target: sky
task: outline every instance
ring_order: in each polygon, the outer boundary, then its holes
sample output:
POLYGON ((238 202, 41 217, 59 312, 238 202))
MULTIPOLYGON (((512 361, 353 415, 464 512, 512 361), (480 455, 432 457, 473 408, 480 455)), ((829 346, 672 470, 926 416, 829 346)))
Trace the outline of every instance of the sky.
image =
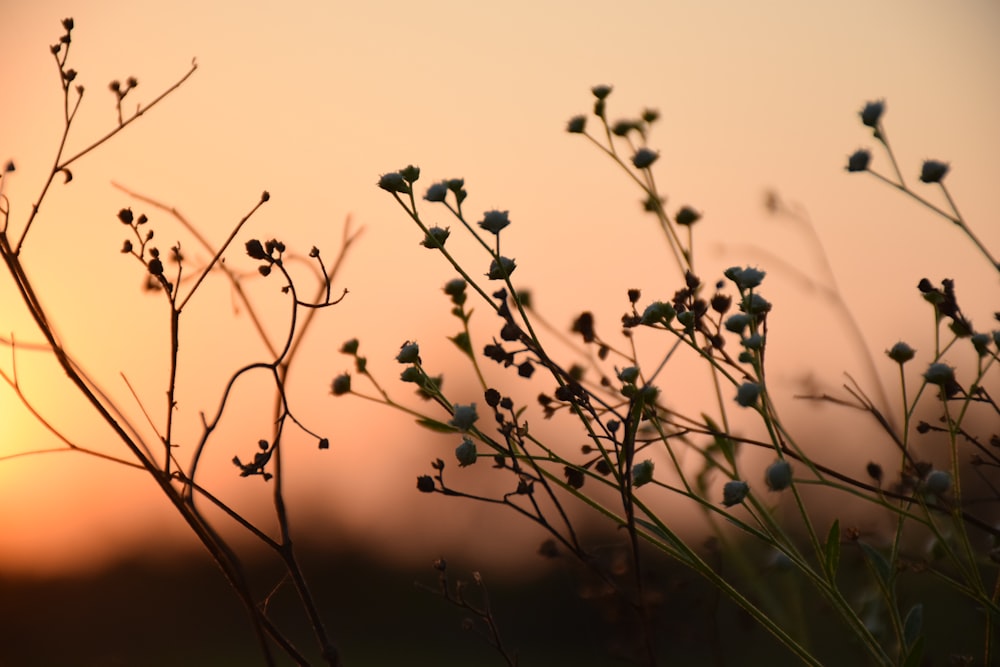
MULTIPOLYGON (((346 222, 362 231, 333 287, 350 295, 321 316, 301 353, 305 361, 289 386, 305 417, 332 440, 324 453, 305 441, 289 465, 295 516, 331 545, 361 542, 383 558, 423 558, 449 548, 486 561, 504 545, 530 555, 541 536, 513 525, 490 531, 497 514, 417 494, 413 479, 456 444, 415 430, 408 418, 355 398, 329 396, 329 381, 352 365, 338 350, 343 341, 357 336, 376 376, 402 401, 411 398, 393 358, 404 340, 420 341, 423 358, 475 401, 473 378, 444 337, 456 333, 441 287, 455 272, 419 243, 421 234, 376 182, 380 174, 414 163, 422 168, 421 185, 459 176, 467 182, 467 211, 508 210, 512 221, 503 241, 518 263, 517 282, 532 289, 539 312, 562 332, 585 309, 612 334, 632 287, 651 298, 669 298, 679 278, 629 179, 582 138, 564 132, 567 119, 590 110, 594 84, 613 85, 608 116, 633 117, 649 106, 662 114, 649 141, 660 153, 655 175, 672 208, 688 204, 705 214, 697 229, 698 269, 711 282, 729 265, 756 265, 768 271, 768 297, 778 305, 772 321, 774 375, 783 385, 793 425, 827 427, 832 459, 857 463, 859 457, 838 442, 863 440, 869 432, 829 408, 805 413, 789 398, 806 380, 836 391, 847 373, 874 384, 842 318, 788 266, 841 291, 887 386, 895 379, 881 352, 903 337, 925 354, 931 343, 930 314, 914 289, 920 278, 955 278, 962 304, 975 322, 986 322, 996 307, 997 277, 954 227, 867 175, 845 173, 846 156, 859 147, 873 148, 874 168, 888 175, 889 164, 857 117, 865 101, 885 99, 887 132, 909 183, 929 157, 951 163, 947 186, 986 246, 1000 248, 997 224, 1000 132, 1000 5, 983 0, 954 3, 915 1, 763 2, 420 2, 39 2, 4 3, 0 32, 0 160, 13 159, 18 169, 4 184, 13 229, 23 224, 51 165, 61 134, 61 92, 49 45, 59 38, 62 18, 75 18, 70 64, 87 90, 68 145, 79 150, 116 123, 110 80, 139 79, 125 104, 146 103, 198 65, 187 83, 119 136, 75 165, 73 182, 50 190, 22 257, 67 346, 138 424, 143 414, 124 377, 156 420, 162 418, 166 348, 164 303, 141 289, 142 267, 119 252, 124 234, 115 214, 126 205, 148 213, 165 248, 184 236, 170 216, 132 199, 113 183, 176 208, 217 244, 268 190, 272 198, 250 221, 226 261, 243 271, 255 269, 240 250, 246 237, 278 238, 304 256, 313 245, 335 257, 346 222), (770 189, 806 212, 830 262, 829 276, 803 228, 767 215, 762 202, 770 189)), ((0 459, 0 569, 48 572, 92 567, 138 549, 159 552, 186 546, 184 529, 140 472, 71 453, 0 459)), ((197 438, 200 411, 214 411, 229 372, 263 353, 221 280, 192 301, 180 377, 182 438, 197 438)), ((116 447, 45 355, 4 348, 1 362, 45 417, 75 441, 114 453, 116 447)), ((248 453, 267 430, 270 400, 255 400, 254 384, 238 397, 206 464, 207 475, 241 508, 265 517, 268 503, 257 479, 239 480, 229 459, 248 453)), ((6 387, 0 387, 0 457, 56 445, 6 387)), ((7 278, 0 280, 0 333, 24 344, 38 339, 7 278)), ((265 325, 276 334, 286 322, 272 282, 254 281, 253 295, 273 305, 265 325)), ((682 385, 675 400, 688 410, 699 409, 682 385)), ((484 316, 479 336, 496 333, 484 316)), ((482 259, 459 240, 471 263, 482 259)))

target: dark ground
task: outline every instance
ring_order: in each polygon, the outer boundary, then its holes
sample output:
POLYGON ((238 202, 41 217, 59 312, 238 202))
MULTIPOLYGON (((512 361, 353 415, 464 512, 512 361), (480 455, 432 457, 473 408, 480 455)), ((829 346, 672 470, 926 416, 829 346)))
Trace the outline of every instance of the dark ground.
MULTIPOLYGON (((218 571, 205 559, 193 559, 170 566, 128 563, 93 577, 27 581, 0 577, 0 667, 102 666, 215 666, 264 664, 243 610, 218 571)), ((416 581, 436 589, 438 572, 430 566, 416 571, 384 570, 362 556, 313 555, 305 566, 334 638, 348 667, 395 665, 506 665, 480 634, 462 629, 463 612, 415 585, 416 581)), ((494 611, 506 645, 519 654, 521 667, 560 665, 617 667, 636 663, 627 658, 642 645, 630 633, 636 626, 635 615, 604 598, 578 567, 557 561, 536 581, 509 583, 485 573, 494 611)), ((657 597, 657 640, 666 665, 792 665, 799 664, 729 602, 718 599, 706 584, 662 563, 650 580, 657 597)), ((949 605, 925 605, 925 623, 943 646, 976 648, 983 629, 974 612, 957 612, 949 605)), ((829 610, 805 608, 817 652, 832 664, 861 664, 829 610)), ((270 609, 278 622, 289 631, 296 645, 319 664, 317 652, 303 621, 292 613, 292 592, 285 587, 272 597, 270 609)), ((454 563, 448 568, 451 578, 471 581, 471 573, 454 563)), ((948 664, 951 652, 943 647, 929 664, 948 664)), ((263 568, 254 569, 258 582, 277 580, 263 568)), ((478 600, 471 585, 469 599, 478 600)), ((777 586, 797 585, 786 580, 777 586)), ((793 576, 774 572, 766 576, 793 576)))

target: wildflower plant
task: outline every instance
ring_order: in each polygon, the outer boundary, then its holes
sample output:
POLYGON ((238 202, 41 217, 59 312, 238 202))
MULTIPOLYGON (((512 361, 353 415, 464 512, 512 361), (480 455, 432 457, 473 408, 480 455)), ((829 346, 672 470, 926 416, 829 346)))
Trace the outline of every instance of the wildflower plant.
MULTIPOLYGON (((330 265, 315 247, 303 258, 288 250, 280 240, 249 239, 240 250, 237 240, 250 220, 271 198, 265 190, 220 245, 214 244, 177 211, 150 198, 122 189, 126 195, 144 205, 150 214, 128 206, 106 216, 108 224, 118 224, 124 233, 120 253, 136 263, 149 291, 162 301, 169 342, 164 352, 169 361, 164 382, 166 403, 162 421, 122 374, 149 428, 129 417, 130 410, 99 384, 56 331, 54 315, 45 308, 31 277, 31 253, 24 253, 39 225, 59 223, 39 215, 44 201, 55 196, 57 179, 68 185, 78 164, 171 96, 196 72, 197 63, 158 96, 127 114, 122 101, 132 100, 140 81, 134 77, 108 85, 115 98, 117 124, 75 153, 69 150, 74 123, 85 93, 81 74, 68 65, 76 22, 69 17, 61 22, 64 32, 51 48, 63 93, 63 133, 49 174, 24 223, 12 219, 12 206, 3 189, 16 170, 11 161, 0 178, 0 257, 36 328, 34 335, 42 340, 2 339, 12 358, 12 373, 0 370, 0 375, 25 406, 65 446, 13 455, 43 455, 58 451, 80 453, 145 471, 215 561, 246 610, 265 664, 277 664, 282 655, 298 664, 309 664, 308 653, 317 653, 326 664, 341 665, 340 653, 324 623, 293 546, 284 496, 283 451, 293 429, 306 436, 321 450, 330 448, 321 426, 302 421, 285 393, 286 380, 305 334, 317 313, 334 305, 344 296, 333 294, 332 285, 346 252, 357 236, 346 227, 340 253, 330 265), (229 282, 265 352, 264 357, 237 368, 222 388, 218 406, 197 416, 200 433, 194 446, 179 443, 183 413, 178 408, 184 389, 178 381, 182 333, 188 331, 188 305, 203 294, 202 285, 215 278, 229 282), (231 405, 239 384, 252 374, 271 378, 274 425, 265 438, 235 446, 232 475, 262 481, 258 490, 273 497, 275 531, 265 528, 217 495, 199 465, 207 450, 229 446, 215 432, 231 416, 231 405), (34 397, 23 391, 16 361, 21 355, 49 353, 124 449, 112 453, 77 442, 45 418, 34 397), (274 582, 252 581, 229 529, 233 526, 274 555, 301 604, 302 621, 312 630, 316 651, 304 651, 291 642, 289 628, 279 627, 268 612, 267 599, 276 592, 274 582), (275 337, 263 327, 264 313, 247 291, 247 283, 255 277, 266 281, 285 298, 285 329, 275 337), (191 254, 202 253, 211 258, 198 263, 177 241, 166 248, 159 242, 171 217, 175 233, 185 232, 194 243, 191 254), (257 272, 247 277, 223 262, 225 253, 235 248, 257 262, 257 272), (290 267, 298 263, 308 267, 305 279, 290 267)), ((105 318, 93 318, 103 327, 105 318)))
MULTIPOLYGON (((642 192, 645 210, 658 221, 677 269, 677 291, 648 298, 630 289, 621 322, 622 346, 599 333, 591 313, 583 312, 571 327, 600 362, 592 367, 563 359, 541 332, 543 321, 515 280, 517 250, 505 243, 504 231, 517 220, 507 209, 471 214, 464 179, 446 179, 419 189, 420 168, 412 166, 380 175, 378 183, 417 228, 419 244, 440 254, 458 275, 443 287, 462 328, 452 339, 466 358, 492 419, 481 419, 474 406, 454 402, 418 359, 415 343, 406 342, 397 360, 408 365, 401 380, 415 383, 433 406, 418 410, 394 399, 369 372, 355 340, 344 347, 376 395, 335 379, 335 395, 351 394, 412 414, 421 425, 460 437, 454 455, 461 469, 488 458, 496 475, 508 475, 507 490, 493 496, 462 485, 462 472, 444 477, 448 462, 438 457, 417 480, 417 491, 505 506, 549 533, 540 554, 568 553, 593 570, 628 603, 643 634, 633 657, 649 665, 670 656, 658 642, 657 612, 644 572, 656 551, 697 572, 757 622, 802 663, 819 665, 824 661, 766 580, 730 574, 752 569, 747 543, 778 555, 837 618, 849 652, 874 665, 920 665, 927 647, 922 604, 900 591, 905 573, 920 567, 982 612, 980 660, 995 661, 1000 588, 997 569, 1000 530, 989 522, 1000 499, 1000 434, 969 431, 975 410, 994 425, 1000 410, 985 382, 997 363, 1000 331, 978 331, 958 305, 954 283, 920 281, 919 292, 932 308, 936 342, 922 373, 910 374, 917 351, 900 341, 887 350, 888 362, 898 365, 903 406, 901 427, 854 382, 844 386, 847 397, 809 397, 864 411, 876 419, 900 462, 891 479, 876 462, 858 471, 833 469, 799 443, 772 400, 767 362, 769 313, 778 306, 767 299, 767 271, 755 266, 734 266, 707 282, 695 272, 694 231, 703 216, 689 204, 669 213, 654 174, 662 154, 647 143, 660 114, 647 109, 635 118, 613 122, 607 118, 611 86, 595 86, 592 114, 571 117, 565 130, 588 141, 613 162, 642 192), (600 568, 569 507, 580 503, 625 533, 630 554, 629 586, 600 568), (892 535, 871 539, 839 517, 824 526, 807 505, 807 490, 816 487, 861 501, 894 520, 892 535), (697 417, 673 410, 662 383, 666 369, 685 349, 702 360, 715 394, 697 417), (671 496, 699 508, 722 551, 720 565, 671 525, 671 496), (578 451, 548 440, 528 424, 535 411, 587 442, 578 451), (934 431, 948 438, 949 457, 934 465, 915 446, 915 436, 934 431), (474 341, 469 326, 473 300, 485 306, 496 333, 488 340, 474 341), (971 376, 946 362, 947 354, 960 345, 973 346, 977 362, 971 376), (905 541, 913 535, 931 535, 936 558, 915 563, 905 541), (448 244, 453 228, 472 237, 482 254, 458 257, 448 244), (735 410, 754 414, 765 438, 748 437, 734 428, 735 410), (941 415, 940 426, 913 420, 931 393, 941 415), (773 461, 758 479, 746 451, 769 451, 773 461), (540 387, 535 406, 514 402, 523 381, 540 387), (639 328, 659 333, 659 350, 640 349, 639 328), (963 480, 976 474, 986 495, 969 498, 963 480), (843 561, 867 564, 868 575, 846 574, 843 561), (501 368, 500 380, 486 367, 492 362, 501 368), (693 451, 699 466, 683 464, 693 451)), ((920 181, 943 192, 951 210, 940 209, 908 187, 885 134, 883 101, 867 103, 859 115, 889 156, 896 181, 873 170, 871 151, 862 148, 848 157, 847 171, 872 174, 958 226, 988 260, 991 272, 1000 267, 960 214, 944 184, 949 165, 931 159, 922 165, 920 181)))
MULTIPOLYGON (((658 223, 676 271, 672 288, 651 296, 625 288, 620 326, 612 337, 584 310, 572 323, 584 354, 554 344, 547 325, 518 281, 518 252, 506 235, 519 216, 500 207, 474 214, 464 178, 440 179, 427 186, 414 165, 381 174, 376 182, 415 228, 414 245, 439 255, 457 274, 442 289, 457 330, 449 339, 468 365, 478 396, 458 395, 417 341, 404 339, 393 353, 401 381, 420 401, 393 398, 394 389, 373 374, 361 341, 349 338, 338 349, 354 366, 330 381, 331 400, 369 400, 410 415, 419 426, 447 436, 452 448, 416 475, 415 492, 505 508, 546 533, 538 554, 573 558, 632 613, 626 623, 638 630, 629 657, 644 665, 671 661, 661 607, 669 604, 647 574, 665 557, 695 573, 764 629, 800 663, 820 666, 827 659, 791 598, 778 592, 771 570, 761 575, 761 554, 817 600, 850 660, 881 665, 919 665, 931 651, 923 594, 907 590, 907 575, 919 571, 978 611, 981 624, 979 647, 955 647, 958 659, 993 664, 998 660, 1000 530, 993 523, 1000 498, 999 407, 994 397, 1000 330, 979 328, 959 304, 955 281, 919 279, 913 301, 929 310, 935 339, 932 350, 916 350, 902 340, 890 344, 881 363, 898 368, 901 414, 893 417, 856 382, 845 384, 843 396, 805 397, 864 412, 880 425, 898 462, 891 472, 871 460, 858 469, 836 469, 802 444, 775 403, 768 363, 770 314, 782 305, 769 300, 767 268, 744 264, 707 277, 696 271, 695 232, 710 221, 692 204, 669 208, 655 171, 668 158, 649 141, 661 115, 651 108, 625 120, 609 120, 610 85, 593 87, 592 113, 570 118, 567 133, 590 143, 640 190, 644 210, 658 223), (695 415, 673 408, 668 372, 684 354, 700 361, 711 390, 695 415), (822 518, 808 506, 816 488, 892 519, 889 535, 868 536, 842 516, 822 518), (614 528, 628 554, 626 566, 608 567, 579 518, 582 509, 614 528), (709 548, 687 537, 674 520, 676 507, 698 511, 712 537, 709 548), (475 255, 452 252, 452 234, 471 238, 475 255), (550 438, 536 419, 553 421, 572 440, 550 438), (502 491, 480 489, 482 469, 501 480, 502 491), (931 540, 928 554, 913 553, 913 538, 931 540), (472 316, 494 332, 482 339, 472 316), (954 361, 964 351, 972 365, 954 361), (930 448, 943 441, 946 455, 930 448), (537 398, 523 400, 525 386, 537 398), (747 417, 757 430, 744 432, 747 417)), ((63 93, 62 141, 37 200, 22 224, 13 219, 4 187, 16 172, 12 161, 0 173, 0 257, 36 327, 39 343, 3 339, 13 358, 43 350, 52 356, 125 450, 112 454, 75 442, 44 418, 14 372, 0 374, 29 410, 72 451, 143 469, 211 555, 246 609, 265 664, 311 662, 268 614, 269 586, 249 579, 237 548, 220 527, 234 525, 277 558, 325 664, 344 662, 296 556, 285 501, 286 476, 282 463, 294 429, 323 450, 331 447, 322 426, 301 420, 284 387, 313 318, 344 298, 332 289, 343 258, 357 236, 346 225, 341 250, 331 263, 315 246, 303 257, 276 238, 246 237, 246 225, 272 197, 265 191, 216 246, 179 213, 153 199, 126 191, 130 204, 106 215, 125 236, 120 249, 162 304, 168 336, 164 419, 157 421, 135 395, 148 426, 139 425, 88 373, 59 335, 34 286, 23 251, 59 178, 69 184, 78 163, 170 96, 195 72, 196 65, 152 101, 127 114, 140 83, 136 77, 111 82, 118 124, 74 154, 66 147, 85 89, 68 61, 75 23, 65 18, 64 33, 52 48, 63 93), (224 384, 216 410, 201 413, 194 446, 179 443, 181 338, 190 302, 215 278, 229 283, 265 353, 235 370, 224 384), (233 448, 231 474, 265 490, 273 499, 275 530, 267 530, 214 494, 200 463, 208 450, 226 446, 217 438, 239 384, 250 375, 264 375, 272 383, 273 429, 233 448), (254 279, 283 295, 285 326, 277 337, 267 334, 262 314, 245 288, 254 279), (161 244, 166 218, 210 258, 200 263, 181 241, 161 244), (233 248, 253 261, 256 271, 243 275, 222 260, 233 248)), ((945 184, 951 165, 934 159, 923 162, 918 179, 941 192, 948 207, 938 207, 909 186, 886 136, 884 101, 866 103, 859 117, 885 151, 893 177, 875 170, 872 151, 860 148, 847 158, 847 172, 871 174, 955 225, 986 259, 991 280, 1000 266, 960 213, 945 184)), ((482 575, 455 584, 442 558, 435 593, 464 612, 506 664, 517 665, 518 655, 501 633, 482 575)), ((723 662, 718 641, 705 649, 723 662)))

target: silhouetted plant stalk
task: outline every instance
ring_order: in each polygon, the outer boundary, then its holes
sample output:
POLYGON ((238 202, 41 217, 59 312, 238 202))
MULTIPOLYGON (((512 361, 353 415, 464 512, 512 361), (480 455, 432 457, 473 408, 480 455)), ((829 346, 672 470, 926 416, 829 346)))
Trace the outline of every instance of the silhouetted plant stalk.
MULTIPOLYGON (((598 132, 587 132, 588 116, 572 117, 567 132, 587 138, 643 190, 645 210, 657 219, 684 281, 672 298, 643 302, 639 290, 628 290, 628 308, 622 318, 623 352, 600 335, 590 312, 584 312, 571 327, 596 354, 599 382, 587 379, 587 366, 561 364, 535 331, 530 295, 511 281, 518 264, 502 243, 502 231, 512 223, 508 211, 490 210, 474 225, 463 207, 468 196, 463 178, 435 182, 427 188, 422 200, 442 207, 485 252, 484 263, 455 256, 446 246, 451 229, 432 222, 415 195, 421 169, 411 166, 381 175, 377 185, 391 195, 421 232, 423 247, 440 253, 460 275, 443 288, 463 329, 450 339, 468 359, 497 424, 482 427, 476 405, 453 402, 442 390, 443 378, 427 368, 416 342, 406 340, 395 360, 405 366, 400 378, 437 407, 419 411, 396 400, 372 376, 354 338, 340 350, 354 359, 356 374, 370 381, 379 395, 365 394, 353 386, 350 372, 333 379, 334 395, 352 394, 406 412, 427 428, 461 436, 455 455, 460 469, 488 456, 499 473, 512 475, 511 490, 499 496, 459 490, 444 478, 445 460, 433 461, 434 474, 417 477, 418 491, 508 506, 551 534, 540 552, 552 556, 562 546, 590 567, 595 563, 563 505, 577 499, 626 531, 631 555, 632 591, 617 588, 637 613, 645 637, 635 655, 651 666, 657 662, 655 613, 645 589, 643 540, 699 574, 743 609, 805 664, 821 664, 803 632, 791 631, 783 604, 756 574, 740 580, 722 574, 724 563, 749 573, 741 545, 732 545, 722 526, 729 525, 778 554, 786 565, 800 572, 841 620, 858 657, 881 665, 918 665, 926 647, 921 602, 904 609, 897 590, 899 573, 917 556, 904 553, 903 538, 924 530, 934 539, 936 560, 920 564, 985 612, 983 663, 993 661, 1000 580, 988 584, 985 576, 1000 558, 1000 549, 974 545, 970 528, 997 539, 1000 530, 973 507, 961 484, 963 464, 970 462, 991 493, 981 500, 995 506, 1000 499, 997 479, 999 434, 990 434, 990 446, 964 426, 977 404, 994 420, 1000 413, 984 382, 998 360, 1000 331, 978 332, 958 306, 953 281, 920 281, 919 290, 934 309, 935 348, 911 398, 904 366, 916 352, 900 341, 886 355, 899 366, 904 410, 899 428, 869 356, 869 370, 881 408, 850 378, 845 398, 828 395, 802 397, 864 411, 874 418, 901 455, 897 479, 888 481, 878 463, 864 467, 869 481, 815 460, 785 425, 771 396, 767 372, 768 313, 774 308, 761 291, 766 272, 754 267, 731 267, 716 284, 712 297, 694 270, 693 227, 702 216, 688 205, 669 216, 651 169, 660 155, 648 146, 650 128, 660 114, 647 108, 638 119, 608 122, 609 85, 592 88, 598 132), (550 386, 537 397, 545 419, 572 415, 586 441, 582 459, 538 439, 529 429, 524 407, 488 380, 480 362, 483 357, 527 380, 545 376, 550 386), (817 526, 801 490, 814 485, 863 501, 896 518, 887 553, 836 518, 826 531, 817 526), (687 351, 709 365, 717 407, 694 419, 671 410, 654 382, 665 367, 687 351), (711 565, 671 527, 655 503, 668 494, 697 503, 723 549, 719 565, 711 565), (872 570, 867 584, 883 602, 878 622, 856 604, 839 576, 842 547, 852 547, 872 570), (485 303, 499 319, 499 333, 487 344, 474 345, 470 331, 469 294, 485 303), (942 468, 923 460, 912 448, 913 435, 937 429, 948 436, 949 460, 942 468), (766 496, 745 479, 741 453, 748 447, 771 450, 775 460, 765 471, 766 496), (638 327, 663 332, 669 342, 648 371, 633 333, 638 327), (972 380, 963 388, 945 357, 967 341, 978 359, 972 380), (729 414, 734 404, 755 414, 767 437, 755 440, 733 432, 729 414), (927 389, 937 389, 942 427, 913 423, 922 396, 927 389), (769 494, 784 494, 793 506, 795 521, 780 520, 769 494), (682 465, 682 449, 695 452, 702 464, 696 475, 682 465), (657 459, 667 462, 678 484, 656 470, 657 459), (976 453, 964 460, 960 444, 971 443, 976 453), (953 338, 944 343, 940 326, 947 322, 953 338), (725 344, 735 338, 739 353, 730 353, 725 344), (609 356, 617 362, 608 373, 609 356)), ((964 221, 942 181, 949 168, 943 162, 925 161, 920 180, 940 186, 953 214, 933 205, 907 187, 881 124, 883 102, 866 104, 860 117, 885 147, 899 182, 874 174, 959 226, 996 269, 1000 267, 964 221)), ((869 171, 870 153, 860 149, 848 159, 848 171, 869 171)), ((854 321, 834 285, 832 297, 854 321)))
POLYGON ((117 217, 131 232, 120 251, 135 258, 144 268, 148 287, 163 295, 169 312, 168 372, 166 382, 166 417, 159 428, 124 374, 123 378, 163 449, 158 454, 120 407, 83 369, 57 335, 53 318, 43 307, 20 254, 57 174, 68 184, 74 176, 68 167, 101 146, 181 86, 194 73, 196 66, 152 101, 126 117, 121 102, 139 83, 134 77, 109 84, 116 98, 118 124, 114 129, 70 157, 64 155, 71 128, 85 91, 83 85, 70 86, 79 76, 67 63, 75 21, 65 18, 63 36, 51 49, 58 67, 64 100, 64 127, 54 164, 19 235, 11 226, 9 203, 2 190, 15 167, 9 162, 0 181, 0 255, 45 343, 24 344, 12 338, 4 340, 12 349, 13 374, 0 373, 28 409, 65 447, 32 452, 74 451, 142 469, 148 473, 220 567, 249 614, 265 663, 276 665, 275 648, 301 666, 310 661, 269 618, 263 598, 257 595, 235 550, 201 510, 202 499, 243 528, 281 558, 326 664, 341 665, 340 653, 325 628, 295 553, 284 498, 281 445, 286 425, 294 425, 326 450, 329 442, 297 418, 288 403, 284 388, 302 339, 318 311, 338 303, 345 294, 332 298, 332 282, 357 234, 345 226, 341 251, 329 268, 315 247, 307 258, 319 287, 313 299, 300 297, 298 283, 287 269, 287 262, 300 260, 278 240, 246 242, 246 251, 260 263, 258 273, 265 277, 273 272, 282 283, 281 291, 288 296, 288 328, 280 340, 274 341, 263 331, 261 314, 243 289, 244 278, 220 262, 248 221, 271 197, 266 191, 234 227, 227 239, 216 248, 177 211, 144 196, 134 198, 171 213, 212 258, 190 277, 184 271, 190 266, 178 242, 165 254, 155 245, 149 217, 123 207, 117 217), (215 273, 228 278, 272 360, 248 364, 236 371, 228 381, 215 416, 208 421, 202 413, 203 434, 187 467, 181 463, 175 439, 180 343, 184 310, 206 279, 215 273), (279 535, 276 539, 234 510, 197 480, 198 462, 224 414, 237 380, 258 371, 271 375, 275 391, 274 430, 270 440, 261 440, 251 462, 243 463, 237 455, 233 460, 240 475, 273 480, 272 494, 279 535), (72 383, 127 449, 132 460, 75 444, 42 415, 23 392, 15 370, 18 351, 51 352, 72 383))

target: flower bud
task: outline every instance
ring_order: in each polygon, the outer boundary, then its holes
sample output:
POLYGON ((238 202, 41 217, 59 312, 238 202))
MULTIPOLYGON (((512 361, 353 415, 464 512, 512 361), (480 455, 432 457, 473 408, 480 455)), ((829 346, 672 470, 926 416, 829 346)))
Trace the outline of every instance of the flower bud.
POLYGON ((935 495, 942 495, 946 493, 951 489, 952 481, 950 473, 940 470, 935 469, 930 472, 925 479, 924 486, 926 492, 935 495))
POLYGON ((504 228, 510 224, 508 215, 508 211, 491 210, 484 213, 484 219, 478 223, 479 227, 496 235, 504 228))
POLYGON ((407 341, 401 347, 396 359, 400 363, 407 364, 420 363, 419 350, 418 343, 407 341))
POLYGON ((476 412, 475 403, 468 405, 460 405, 456 404, 453 409, 453 417, 448 423, 460 431, 465 432, 471 429, 478 417, 476 412))
POLYGON ((351 379, 350 375, 345 373, 335 377, 332 383, 332 393, 336 396, 344 395, 351 391, 351 379))
POLYGON ((880 119, 885 109, 885 104, 884 100, 867 102, 859 114, 864 125, 877 130, 880 119))
POLYGON ((450 234, 450 228, 442 228, 435 226, 428 229, 428 233, 424 236, 426 237, 421 241, 421 245, 430 249, 437 249, 444 246, 445 242, 450 234))
POLYGON ((435 483, 433 478, 427 474, 422 476, 418 476, 417 481, 417 488, 420 492, 427 493, 432 493, 435 489, 435 483))
POLYGON ((465 467, 476 463, 477 457, 477 450, 474 442, 467 438, 463 438, 462 443, 457 447, 455 451, 460 467, 465 467))
POLYGON ((723 488, 723 506, 730 507, 742 503, 749 491, 749 486, 745 481, 734 480, 726 483, 723 488))
POLYGON ((652 461, 647 459, 633 466, 632 472, 633 482, 633 486, 637 488, 646 484, 653 480, 654 464, 652 461))
POLYGON ((972 335, 970 339, 979 357, 985 357, 990 353, 989 346, 992 339, 992 335, 985 333, 978 333, 972 335))
POLYGON ((492 280, 498 280, 507 278, 512 274, 516 267, 515 260, 504 257, 500 257, 497 259, 492 260, 487 277, 492 280))
POLYGON ((442 181, 434 184, 428 188, 424 197, 425 200, 433 202, 445 202, 448 191, 447 182, 442 181))
POLYGON ((420 168, 412 165, 409 165, 400 171, 400 175, 402 176, 403 180, 412 185, 412 183, 419 179, 420 172, 420 168))
POLYGON ((954 382, 954 369, 943 363, 931 363, 923 376, 928 383, 943 386, 950 384, 954 382))
POLYGON ((378 187, 392 193, 398 193, 409 194, 411 190, 400 172, 391 172, 381 175, 378 182, 378 187))
POLYGON ((656 301, 649 305, 643 312, 640 323, 649 326, 656 324, 668 324, 673 320, 676 315, 676 311, 671 304, 660 301, 656 301))
POLYGON ((675 217, 675 221, 678 225, 685 226, 689 226, 701 219, 701 214, 688 206, 683 206, 677 213, 675 217))
POLYGON ((597 99, 602 100, 606 98, 612 91, 612 86, 606 85, 597 85, 591 88, 592 93, 597 99))
POLYGON ((639 369, 634 366, 623 368, 618 374, 618 378, 623 382, 629 384, 634 384, 639 376, 639 369))
POLYGON ((739 289, 744 290, 752 289, 760 285, 766 274, 764 271, 751 267, 742 268, 740 267, 731 267, 724 272, 724 275, 735 283, 739 289))
POLYGON ((891 349, 886 352, 890 359, 902 365, 913 358, 916 352, 907 343, 900 341, 895 344, 891 349))
POLYGON ((745 382, 737 389, 736 402, 743 407, 751 407, 755 405, 759 397, 761 389, 759 384, 751 382, 745 382))
POLYGON ((741 304, 741 310, 752 315, 761 315, 765 314, 771 310, 772 306, 764 297, 757 293, 751 293, 744 298, 741 304))
POLYGON ((343 343, 340 349, 341 353, 349 355, 356 355, 359 347, 359 342, 357 338, 353 338, 343 343))
POLYGON ((867 170, 870 162, 871 156, 870 151, 863 149, 858 149, 848 157, 848 161, 846 169, 850 172, 862 172, 867 170))
POLYGON ((425 375, 420 369, 414 366, 409 366, 401 373, 400 378, 402 382, 415 383, 419 384, 423 382, 425 375))
POLYGON ((570 133, 582 133, 585 131, 586 121, 586 117, 581 114, 570 119, 567 124, 567 131, 570 133))
POLYGON ((934 160, 925 160, 921 168, 920 180, 925 183, 940 183, 949 170, 949 164, 934 160))
POLYGON ((767 469, 765 473, 765 480, 768 488, 774 491, 780 491, 785 489, 791 484, 792 476, 792 471, 791 466, 786 460, 778 460, 771 464, 767 469))
POLYGON ((643 147, 638 150, 632 158, 633 165, 638 169, 645 169, 649 167, 658 159, 659 155, 658 153, 647 148, 643 147))
POLYGON ((752 320, 751 316, 745 313, 735 313, 724 321, 724 326, 728 331, 739 334, 742 334, 752 320))

